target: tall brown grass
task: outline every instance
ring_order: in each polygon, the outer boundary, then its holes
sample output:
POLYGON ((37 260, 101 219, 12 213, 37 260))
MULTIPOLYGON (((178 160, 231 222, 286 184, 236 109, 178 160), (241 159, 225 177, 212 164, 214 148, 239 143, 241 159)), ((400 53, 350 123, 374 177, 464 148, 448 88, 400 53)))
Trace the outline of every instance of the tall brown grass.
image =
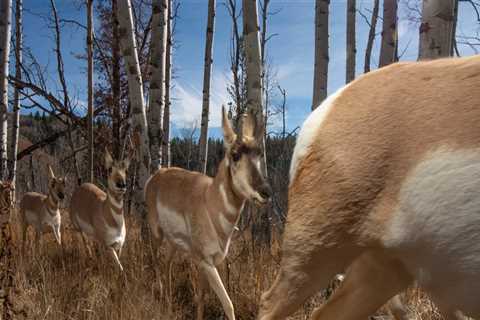
MULTIPOLYGON (((25 255, 21 256, 19 233, 15 232, 14 241, 17 249, 14 257, 16 266, 15 308, 25 313, 18 318, 48 320, 71 319, 195 319, 195 287, 196 271, 189 258, 177 256, 174 263, 172 281, 173 293, 171 299, 165 291, 167 278, 165 273, 164 252, 161 248, 158 260, 153 258, 153 247, 149 241, 142 240, 138 221, 130 217, 127 221, 127 238, 121 260, 126 272, 123 275, 99 246, 93 246, 95 254, 89 257, 82 243, 69 225, 68 215, 63 213, 63 246, 58 245, 51 234, 47 234, 42 237, 42 244, 36 249, 33 234, 29 234, 25 255)), ((261 293, 270 286, 280 262, 278 237, 274 236, 270 247, 263 245, 254 245, 248 231, 235 235, 231 250, 225 262, 219 270, 234 304, 238 319, 255 319, 261 293)), ((411 290, 408 295, 409 304, 415 319, 440 319, 433 306, 424 294, 417 290, 411 290)), ((211 290, 206 298, 205 319, 225 319, 220 303, 211 290)), ((307 302, 291 319, 307 319, 312 310, 324 300, 321 293, 307 302)), ((376 318, 388 318, 386 311, 381 311, 376 318)), ((12 225, 17 232, 18 226, 14 217, 12 225)))

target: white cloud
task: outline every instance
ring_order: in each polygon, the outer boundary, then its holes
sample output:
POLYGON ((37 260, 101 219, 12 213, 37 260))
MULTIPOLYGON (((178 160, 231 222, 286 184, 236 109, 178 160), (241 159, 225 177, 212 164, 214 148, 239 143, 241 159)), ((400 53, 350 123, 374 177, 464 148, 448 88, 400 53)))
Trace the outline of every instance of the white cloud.
MULTIPOLYGON (((175 81, 174 85, 172 106, 171 113, 172 121, 179 127, 190 127, 192 123, 196 123, 199 125, 201 121, 202 97, 202 84, 196 86, 180 79, 175 81)), ((210 95, 210 106, 209 127, 219 127, 221 124, 221 106, 229 101, 228 97, 227 86, 229 80, 225 74, 213 71, 212 76, 210 95)))

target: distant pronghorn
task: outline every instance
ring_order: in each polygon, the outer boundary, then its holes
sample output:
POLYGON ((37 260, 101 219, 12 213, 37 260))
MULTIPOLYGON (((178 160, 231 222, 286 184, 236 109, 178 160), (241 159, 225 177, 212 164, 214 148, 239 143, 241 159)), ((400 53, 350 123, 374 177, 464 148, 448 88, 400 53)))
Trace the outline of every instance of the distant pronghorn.
POLYGON ((296 310, 306 299, 326 285, 335 274, 347 268, 344 282, 327 302, 314 311, 312 319, 354 320, 367 318, 390 298, 405 289, 415 280, 425 289, 447 319, 456 319, 456 310, 474 318, 480 318, 479 298, 480 286, 480 56, 458 59, 446 59, 415 63, 398 63, 361 76, 329 98, 307 118, 299 134, 291 165, 288 216, 283 239, 281 268, 271 288, 263 295, 258 319, 262 320, 283 319, 296 310))
POLYGON ((52 230, 55 238, 58 243, 61 244, 61 225, 60 202, 65 198, 65 187, 66 183, 65 178, 56 178, 52 169, 48 164, 49 184, 49 190, 47 195, 35 192, 29 192, 24 195, 20 203, 20 218, 22 237, 22 252, 24 249, 27 235, 27 231, 29 224, 35 229, 35 242, 38 247, 41 234, 52 230))
POLYGON ((86 235, 93 238, 101 244, 106 246, 121 270, 123 271, 123 267, 119 259, 126 235, 126 231, 123 208, 124 202, 124 196, 127 187, 126 178, 126 173, 130 163, 130 159, 125 159, 120 161, 114 160, 107 150, 105 152, 105 167, 108 171, 108 184, 106 193, 92 183, 85 183, 76 189, 72 197, 69 210, 72 223, 77 230, 81 233, 82 239, 87 250, 88 246, 84 235, 86 235))
POLYGON ((170 276, 172 259, 177 249, 192 257, 200 271, 200 281, 197 305, 197 319, 203 318, 204 291, 207 281, 219 298, 227 316, 231 320, 235 319, 233 306, 216 268, 224 259, 227 254, 232 236, 246 200, 252 200, 261 204, 266 203, 271 193, 270 188, 260 168, 260 149, 258 145, 259 138, 263 135, 263 125, 255 123, 250 113, 244 119, 242 130, 238 137, 234 132, 223 108, 222 121, 225 150, 225 157, 220 164, 216 177, 212 178, 202 174, 177 168, 162 168, 147 181, 145 189, 149 224, 154 236, 162 241, 164 236, 169 243, 168 272, 170 276))

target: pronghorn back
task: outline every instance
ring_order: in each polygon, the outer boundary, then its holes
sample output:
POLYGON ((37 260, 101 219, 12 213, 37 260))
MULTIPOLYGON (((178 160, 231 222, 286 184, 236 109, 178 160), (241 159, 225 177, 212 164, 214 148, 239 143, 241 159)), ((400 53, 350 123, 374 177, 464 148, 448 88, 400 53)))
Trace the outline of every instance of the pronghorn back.
POLYGON ((361 76, 328 99, 309 116, 299 134, 291 164, 289 196, 289 209, 282 247, 283 252, 281 270, 271 289, 262 297, 261 320, 282 318, 294 311, 302 301, 327 284, 330 278, 348 267, 346 281, 332 301, 314 312, 313 319, 360 319, 372 313, 390 298, 415 280, 427 290, 445 315, 452 317, 457 308, 474 317, 480 316, 480 309, 475 299, 480 291, 477 276, 480 272, 480 129, 480 56, 458 59, 444 59, 418 63, 398 63, 361 76), (356 309, 351 302, 355 294, 361 294, 372 303, 356 309))

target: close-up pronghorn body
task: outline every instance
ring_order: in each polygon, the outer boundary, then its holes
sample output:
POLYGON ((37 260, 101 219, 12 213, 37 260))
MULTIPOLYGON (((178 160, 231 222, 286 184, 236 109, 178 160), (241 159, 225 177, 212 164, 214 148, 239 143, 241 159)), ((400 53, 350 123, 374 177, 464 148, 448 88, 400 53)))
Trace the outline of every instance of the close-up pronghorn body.
POLYGON ((191 257, 200 270, 200 281, 197 299, 197 319, 203 319, 203 304, 205 285, 209 284, 220 300, 229 320, 235 319, 233 305, 225 289, 216 267, 223 261, 227 254, 234 231, 245 203, 248 199, 261 204, 267 202, 271 193, 269 185, 261 171, 260 162, 261 156, 259 142, 263 134, 263 125, 256 123, 250 111, 244 118, 241 133, 237 136, 234 132, 224 109, 222 109, 222 125, 224 138, 225 156, 218 168, 216 176, 212 178, 206 175, 178 168, 169 168, 161 169, 150 178, 145 187, 145 195, 148 208, 148 221, 153 234, 158 239, 166 238, 169 246, 168 271, 170 275, 172 257, 177 250, 191 257))
POLYGON ((65 189, 66 183, 65 178, 59 178, 55 177, 52 168, 48 166, 49 183, 48 188, 48 195, 35 192, 29 192, 24 195, 20 203, 19 218, 21 226, 22 240, 22 251, 24 250, 27 234, 28 226, 32 226, 35 232, 35 242, 38 246, 42 233, 52 231, 57 242, 61 245, 61 223, 60 204, 65 197, 65 189))
POLYGON ((82 239, 87 250, 89 250, 85 235, 95 240, 106 247, 121 270, 123 271, 123 267, 119 259, 123 245, 125 241, 126 229, 124 215, 124 196, 127 186, 126 173, 130 163, 129 159, 119 160, 121 161, 114 160, 106 149, 105 158, 105 167, 108 172, 108 184, 106 193, 94 184, 90 183, 84 183, 76 189, 72 196, 69 210, 72 223, 77 230, 81 233, 82 239))
POLYGON ((281 267, 271 288, 262 297, 259 320, 284 319, 295 311, 309 297, 324 287, 335 274, 347 269, 344 282, 327 302, 314 311, 312 318, 342 320, 365 319, 391 298, 414 282, 427 291, 446 319, 456 319, 457 310, 470 317, 480 317, 479 293, 480 255, 480 56, 458 59, 446 59, 415 63, 398 63, 364 75, 331 96, 308 117, 299 134, 291 165, 288 216, 283 240, 281 267))

